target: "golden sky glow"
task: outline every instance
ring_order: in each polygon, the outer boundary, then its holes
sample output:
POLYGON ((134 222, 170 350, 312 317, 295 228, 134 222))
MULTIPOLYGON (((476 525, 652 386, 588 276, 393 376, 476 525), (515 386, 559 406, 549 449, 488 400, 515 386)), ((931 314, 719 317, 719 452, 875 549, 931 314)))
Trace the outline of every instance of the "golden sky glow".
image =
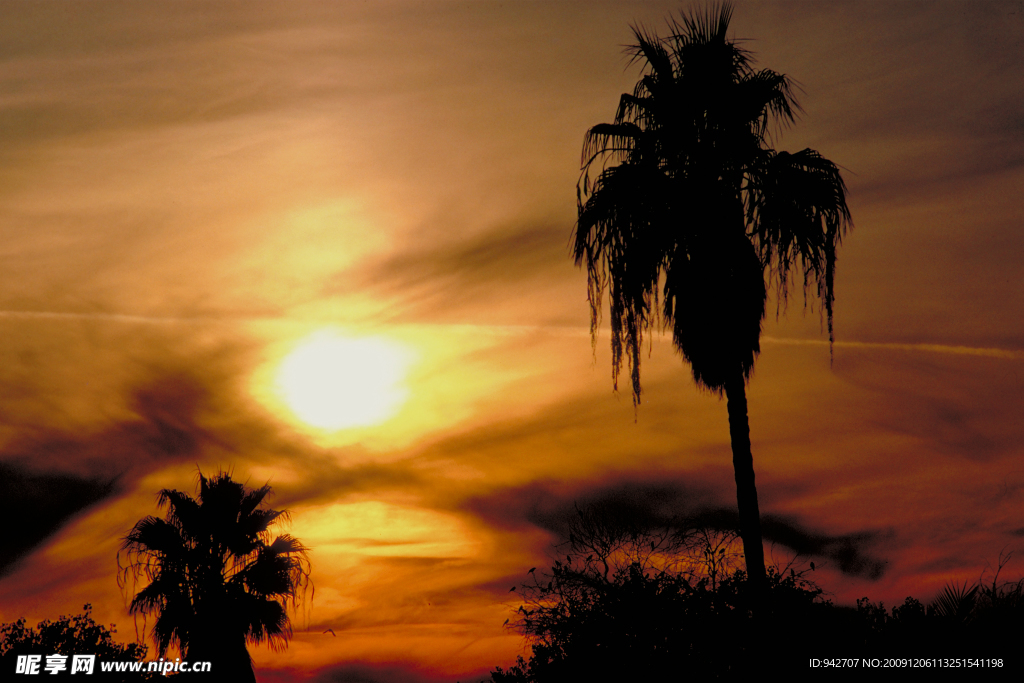
MULTIPOLYGON (((639 74, 624 54, 632 23, 661 31, 676 2, 292 2, 0 3, 0 471, 4 511, 26 521, 0 567, 0 621, 50 619, 92 602, 97 620, 135 635, 114 575, 119 542, 165 487, 193 491, 197 467, 275 489, 270 504, 291 510, 290 532, 310 546, 316 597, 298 616, 287 652, 253 648, 260 681, 329 680, 346 675, 382 683, 472 680, 522 654, 522 639, 501 627, 510 612, 509 587, 546 563, 573 503, 621 498, 675 513, 735 506, 725 404, 698 390, 667 337, 654 337, 643 361, 644 401, 635 415, 628 395, 612 392, 607 329, 591 347, 585 277, 569 260, 581 144, 587 127, 609 120, 639 74)), ((800 84, 801 119, 775 139, 779 150, 815 149, 844 168, 855 226, 838 254, 834 361, 817 313, 795 298, 778 319, 769 315, 748 394, 753 454, 762 512, 798 530, 823 586, 841 603, 866 595, 891 604, 912 593, 925 600, 950 579, 973 580, 1004 551, 1024 552, 1024 249, 1021 189, 1024 185, 1024 12, 1017 3, 737 2, 732 27, 762 67, 788 74, 800 84)), ((770 552, 783 559, 795 552, 778 542, 770 552)))

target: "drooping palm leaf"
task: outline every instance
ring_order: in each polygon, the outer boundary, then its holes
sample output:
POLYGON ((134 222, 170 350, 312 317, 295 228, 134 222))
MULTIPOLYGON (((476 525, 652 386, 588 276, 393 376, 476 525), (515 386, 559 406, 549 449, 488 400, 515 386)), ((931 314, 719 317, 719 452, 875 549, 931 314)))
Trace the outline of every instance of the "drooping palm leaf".
POLYGON ((812 150, 806 149, 794 154, 767 150, 748 169, 746 192, 746 215, 751 234, 769 278, 774 282, 780 303, 786 300, 792 271, 798 268, 803 274, 804 292, 812 283, 826 313, 830 341, 834 339, 833 324, 834 274, 837 248, 851 223, 850 213, 846 201, 846 188, 837 166, 812 150))

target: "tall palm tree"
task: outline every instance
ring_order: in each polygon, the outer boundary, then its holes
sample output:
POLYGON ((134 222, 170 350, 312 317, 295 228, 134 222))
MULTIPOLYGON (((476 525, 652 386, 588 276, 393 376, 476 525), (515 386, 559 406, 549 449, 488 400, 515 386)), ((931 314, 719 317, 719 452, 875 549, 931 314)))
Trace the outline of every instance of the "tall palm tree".
POLYGON ((176 490, 161 490, 159 504, 168 508, 164 519, 148 516, 137 523, 122 543, 128 559, 119 577, 123 589, 130 578, 149 582, 133 596, 129 609, 132 614, 155 615, 153 634, 161 657, 172 644, 178 648, 184 661, 210 661, 219 680, 256 681, 246 645, 266 642, 274 649, 286 647, 291 630, 286 608, 289 601, 294 607, 308 584, 310 568, 304 545, 285 533, 271 539, 271 527, 288 513, 263 506, 271 486, 248 490, 224 473, 209 479, 200 474, 198 499, 176 490))
POLYGON ((630 369, 634 406, 640 405, 640 353, 644 336, 662 321, 690 366, 697 385, 726 396, 742 539, 748 575, 753 587, 764 586, 765 574, 757 497, 750 444, 745 390, 757 353, 769 286, 774 286, 780 306, 785 304, 791 283, 802 273, 805 302, 809 289, 820 298, 832 343, 835 251, 851 221, 844 184, 837 166, 809 148, 793 154, 772 150, 770 124, 777 130, 794 121, 798 108, 789 78, 769 70, 753 70, 751 54, 726 37, 733 9, 727 4, 670 21, 671 34, 666 39, 634 27, 633 61, 645 66, 633 93, 622 94, 614 122, 596 125, 588 131, 584 142, 578 196, 578 219, 573 238, 575 262, 587 268, 592 337, 596 338, 604 292, 608 292, 611 323, 612 373, 616 390, 624 358, 630 369))

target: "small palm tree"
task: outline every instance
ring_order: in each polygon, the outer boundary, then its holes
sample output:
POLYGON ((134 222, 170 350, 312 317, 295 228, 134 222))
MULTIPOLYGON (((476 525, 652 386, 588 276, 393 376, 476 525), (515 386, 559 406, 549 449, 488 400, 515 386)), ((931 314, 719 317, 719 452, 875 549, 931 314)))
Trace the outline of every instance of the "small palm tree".
POLYGON ((274 649, 285 647, 292 631, 286 609, 289 600, 294 608, 309 582, 310 569, 305 546, 285 533, 271 539, 270 528, 288 513, 264 508, 264 500, 271 489, 269 485, 250 491, 223 473, 209 479, 200 474, 198 499, 175 490, 161 490, 159 504, 168 508, 164 519, 148 516, 137 523, 121 545, 128 558, 119 577, 123 589, 130 578, 149 582, 130 600, 130 613, 156 616, 152 633, 161 657, 174 644, 185 661, 212 661, 213 674, 219 672, 220 680, 255 681, 247 644, 267 643, 274 649))
POLYGON ((802 272, 805 298, 810 288, 820 298, 832 341, 835 251, 851 221, 843 181, 836 165, 809 149, 792 154, 771 149, 769 126, 793 123, 798 108, 788 77, 768 70, 754 71, 750 54, 726 37, 733 10, 730 5, 670 21, 671 35, 663 39, 636 28, 632 57, 646 67, 633 93, 622 94, 614 122, 593 126, 585 136, 573 247, 576 264, 587 268, 592 337, 596 335, 605 291, 609 292, 613 381, 616 388, 624 357, 630 368, 634 406, 640 403, 640 353, 644 336, 662 319, 690 367, 697 384, 727 398, 741 532, 748 575, 753 586, 762 586, 765 576, 758 507, 750 445, 745 388, 757 354, 768 289, 773 284, 783 306, 795 272, 802 272))

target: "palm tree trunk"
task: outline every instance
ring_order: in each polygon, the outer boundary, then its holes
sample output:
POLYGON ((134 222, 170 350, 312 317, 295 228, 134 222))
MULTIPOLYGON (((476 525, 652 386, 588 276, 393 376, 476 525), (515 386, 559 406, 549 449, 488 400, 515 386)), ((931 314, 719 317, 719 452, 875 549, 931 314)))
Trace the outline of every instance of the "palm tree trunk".
POLYGON ((733 379, 727 382, 725 387, 727 402, 739 516, 740 532, 743 544, 748 579, 755 594, 762 593, 766 580, 758 504, 750 441, 745 384, 742 372, 738 370, 733 379))

